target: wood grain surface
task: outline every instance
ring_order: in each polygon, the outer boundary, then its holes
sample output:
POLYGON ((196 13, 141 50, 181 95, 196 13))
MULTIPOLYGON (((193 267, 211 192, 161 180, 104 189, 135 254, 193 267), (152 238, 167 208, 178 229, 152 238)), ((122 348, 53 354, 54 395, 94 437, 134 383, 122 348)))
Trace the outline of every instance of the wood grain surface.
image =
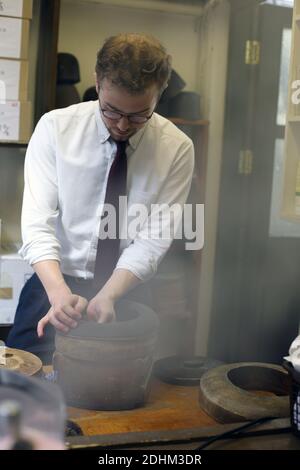
POLYGON ((216 424, 215 420, 202 411, 199 405, 198 398, 199 389, 198 386, 189 387, 172 385, 162 382, 155 378, 151 379, 150 390, 149 397, 145 406, 134 410, 126 411, 112 411, 106 412, 81 409, 72 407, 68 408, 68 417, 74 421, 82 428, 84 435, 88 436, 131 432, 154 431, 184 429, 204 426, 204 427, 216 424))
POLYGON ((28 376, 32 376, 38 374, 42 369, 42 363, 40 359, 36 356, 26 351, 10 348, 4 347, 0 347, 0 369, 7 369, 15 372, 19 372, 28 376))

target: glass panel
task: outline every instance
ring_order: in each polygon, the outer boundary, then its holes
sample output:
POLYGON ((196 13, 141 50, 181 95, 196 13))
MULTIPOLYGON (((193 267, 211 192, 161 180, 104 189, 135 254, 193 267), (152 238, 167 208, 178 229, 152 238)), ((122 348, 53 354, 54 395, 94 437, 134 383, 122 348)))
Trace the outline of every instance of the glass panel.
POLYGON ((284 168, 284 139, 276 139, 275 144, 275 150, 273 172, 272 194, 271 199, 271 206, 269 230, 269 237, 300 237, 300 224, 295 222, 290 222, 280 218, 281 205, 283 188, 284 168))
POLYGON ((289 67, 291 51, 291 44, 292 30, 287 28, 283 30, 282 38, 281 61, 280 74, 279 91, 277 113, 277 125, 285 126, 286 122, 286 116, 288 104, 288 95, 289 73, 289 67))

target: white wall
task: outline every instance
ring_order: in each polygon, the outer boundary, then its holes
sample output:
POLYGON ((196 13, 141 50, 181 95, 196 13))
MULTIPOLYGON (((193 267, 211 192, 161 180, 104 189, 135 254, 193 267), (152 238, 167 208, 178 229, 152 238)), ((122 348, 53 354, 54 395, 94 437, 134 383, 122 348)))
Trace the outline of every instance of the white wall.
POLYGON ((187 83, 186 89, 197 91, 198 87, 196 77, 199 36, 195 26, 195 17, 182 15, 139 10, 124 7, 117 7, 79 1, 62 0, 60 22, 58 51, 73 53, 78 59, 80 64, 81 82, 76 86, 81 96, 86 89, 94 84, 93 76, 97 51, 107 37, 122 32, 143 32, 154 35, 162 42, 173 57, 173 67, 187 83))

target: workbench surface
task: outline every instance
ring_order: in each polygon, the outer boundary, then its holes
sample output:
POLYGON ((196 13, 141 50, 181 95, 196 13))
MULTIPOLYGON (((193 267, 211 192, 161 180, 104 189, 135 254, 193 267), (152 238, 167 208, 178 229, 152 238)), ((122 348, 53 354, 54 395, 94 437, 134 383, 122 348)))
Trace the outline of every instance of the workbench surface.
MULTIPOLYGON (((198 400, 199 386, 178 386, 165 383, 153 377, 150 384, 150 391, 148 399, 144 406, 133 410, 123 411, 99 411, 68 407, 68 418, 77 423, 82 429, 84 436, 72 437, 67 439, 70 448, 120 448, 145 450, 149 449, 172 450, 194 450, 209 438, 236 428, 245 423, 223 424, 218 423, 201 409, 198 400)), ((233 439, 221 440, 210 445, 207 449, 235 450, 300 450, 300 438, 292 434, 289 429, 290 419, 276 419, 253 428, 247 432, 248 437, 233 439)), ((44 367, 45 372, 49 372, 49 367, 44 367)))
POLYGON ((178 386, 165 383, 153 377, 150 386, 150 391, 148 399, 144 406, 137 409, 126 411, 97 411, 68 407, 68 417, 79 425, 83 431, 84 435, 90 436, 95 435, 101 435, 119 433, 152 431, 173 430, 215 425, 216 421, 205 413, 200 407, 198 400, 199 386, 178 386))

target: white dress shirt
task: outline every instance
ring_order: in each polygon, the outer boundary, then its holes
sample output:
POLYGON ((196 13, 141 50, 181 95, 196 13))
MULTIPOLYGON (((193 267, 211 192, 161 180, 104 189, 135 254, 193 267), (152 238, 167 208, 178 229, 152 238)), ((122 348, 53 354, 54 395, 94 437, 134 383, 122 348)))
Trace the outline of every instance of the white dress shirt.
MULTIPOLYGON (((46 113, 38 123, 28 145, 25 162, 25 184, 22 213, 22 232, 23 244, 19 252, 31 265, 42 260, 59 260, 63 274, 89 279, 93 277, 101 215, 104 201, 108 174, 116 152, 116 147, 102 119, 98 102, 90 101, 46 113)), ((127 150, 128 169, 127 176, 128 206, 134 203, 143 203, 151 211, 151 204, 184 204, 188 195, 193 172, 194 152, 192 141, 170 121, 155 113, 146 125, 130 138, 127 150)), ((171 239, 148 239, 143 232, 147 225, 148 218, 134 239, 121 240, 119 260, 116 267, 127 269, 144 281, 155 275, 158 264, 171 244, 171 239)), ((159 215, 151 212, 152 222, 157 218, 158 224, 159 215)))

